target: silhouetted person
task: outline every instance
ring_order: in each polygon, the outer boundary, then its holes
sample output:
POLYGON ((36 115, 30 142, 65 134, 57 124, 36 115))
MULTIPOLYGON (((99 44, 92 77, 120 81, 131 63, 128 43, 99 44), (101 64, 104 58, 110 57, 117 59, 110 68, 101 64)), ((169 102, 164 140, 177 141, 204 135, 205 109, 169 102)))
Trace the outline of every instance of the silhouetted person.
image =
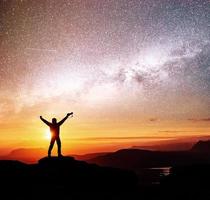
POLYGON ((59 157, 62 156, 61 151, 61 141, 59 136, 60 132, 60 127, 65 121, 69 116, 73 115, 73 112, 69 113, 61 120, 61 121, 57 123, 57 119, 56 118, 52 118, 52 123, 47 121, 48 120, 45 120, 41 115, 40 118, 41 120, 50 127, 51 137, 50 145, 48 151, 48 157, 51 157, 51 152, 53 148, 55 141, 56 141, 58 148, 58 155, 59 157))

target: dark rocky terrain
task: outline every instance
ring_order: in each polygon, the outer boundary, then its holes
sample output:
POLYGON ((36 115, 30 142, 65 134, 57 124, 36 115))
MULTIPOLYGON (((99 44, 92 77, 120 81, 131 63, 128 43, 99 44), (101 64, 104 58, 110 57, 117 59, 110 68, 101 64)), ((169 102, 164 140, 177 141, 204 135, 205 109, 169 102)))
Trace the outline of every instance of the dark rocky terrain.
POLYGON ((106 167, 102 167, 92 164, 88 164, 83 161, 78 161, 71 157, 64 157, 60 158, 56 157, 48 158, 46 157, 39 160, 38 164, 25 164, 18 161, 0 161, 0 180, 1 195, 5 196, 5 199, 29 199, 33 198, 40 199, 46 198, 47 199, 69 199, 79 197, 96 199, 99 194, 104 194, 104 198, 119 196, 123 193, 131 193, 136 189, 137 183, 137 178, 134 172, 106 167))
POLYGON ((98 165, 76 160, 72 157, 53 157, 49 158, 45 157, 41 159, 35 164, 27 164, 13 160, 0 160, 0 199, 64 199, 103 199, 129 200, 136 199, 150 200, 157 199, 208 199, 210 195, 209 185, 210 177, 210 155, 208 149, 209 141, 204 142, 199 142, 192 147, 189 151, 171 152, 158 152, 130 149, 121 150, 114 153, 110 153, 96 157, 101 166, 98 165), (156 175, 148 167, 163 167, 169 164, 171 167, 169 175, 160 177, 158 182, 153 181, 156 175))

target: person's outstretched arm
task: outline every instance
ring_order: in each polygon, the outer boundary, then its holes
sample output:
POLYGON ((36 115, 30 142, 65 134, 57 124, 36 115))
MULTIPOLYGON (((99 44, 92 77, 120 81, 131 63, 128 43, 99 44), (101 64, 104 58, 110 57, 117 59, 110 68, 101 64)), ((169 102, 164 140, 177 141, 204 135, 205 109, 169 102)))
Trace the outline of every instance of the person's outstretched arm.
POLYGON ((70 115, 73 115, 73 112, 69 113, 65 116, 67 117, 65 117, 57 124, 62 125, 70 115))
POLYGON ((40 117, 40 118, 46 125, 50 126, 52 124, 46 120, 41 116, 40 117))

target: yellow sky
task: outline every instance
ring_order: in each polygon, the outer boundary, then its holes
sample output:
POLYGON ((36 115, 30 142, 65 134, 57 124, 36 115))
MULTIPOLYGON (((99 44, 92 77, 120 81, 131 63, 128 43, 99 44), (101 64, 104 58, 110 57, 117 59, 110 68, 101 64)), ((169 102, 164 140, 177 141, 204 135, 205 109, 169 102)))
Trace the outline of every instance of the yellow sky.
MULTIPOLYGON (((129 117, 124 119, 119 117, 119 119, 114 118, 104 118, 106 117, 98 118, 93 116, 92 118, 81 118, 76 112, 73 118, 68 119, 61 128, 61 134, 63 151, 67 153, 78 154, 88 153, 97 151, 111 151, 123 148, 128 148, 132 146, 136 146, 146 144, 152 144, 158 141, 162 142, 176 139, 177 138, 207 135, 210 130, 207 122, 197 122, 186 120, 178 120, 150 119, 134 119, 129 117)), ((45 148, 47 150, 49 143, 49 137, 46 136, 49 132, 49 128, 39 120, 39 116, 31 116, 27 113, 17 114, 6 121, 1 123, 0 130, 3 134, 1 136, 1 148, 9 149, 9 150, 17 148, 45 148)), ((50 119, 55 115, 46 114, 45 118, 50 121, 50 119)), ((65 116, 65 114, 61 115, 58 115, 58 120, 65 116)))

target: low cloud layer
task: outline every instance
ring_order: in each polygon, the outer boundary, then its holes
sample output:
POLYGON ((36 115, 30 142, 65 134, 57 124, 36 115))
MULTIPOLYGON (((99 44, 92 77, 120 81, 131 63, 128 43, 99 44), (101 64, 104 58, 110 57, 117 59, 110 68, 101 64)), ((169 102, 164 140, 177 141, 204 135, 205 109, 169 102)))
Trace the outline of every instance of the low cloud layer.
POLYGON ((196 118, 191 118, 187 120, 190 120, 188 121, 197 122, 210 122, 210 118, 200 118, 202 119, 196 118))

